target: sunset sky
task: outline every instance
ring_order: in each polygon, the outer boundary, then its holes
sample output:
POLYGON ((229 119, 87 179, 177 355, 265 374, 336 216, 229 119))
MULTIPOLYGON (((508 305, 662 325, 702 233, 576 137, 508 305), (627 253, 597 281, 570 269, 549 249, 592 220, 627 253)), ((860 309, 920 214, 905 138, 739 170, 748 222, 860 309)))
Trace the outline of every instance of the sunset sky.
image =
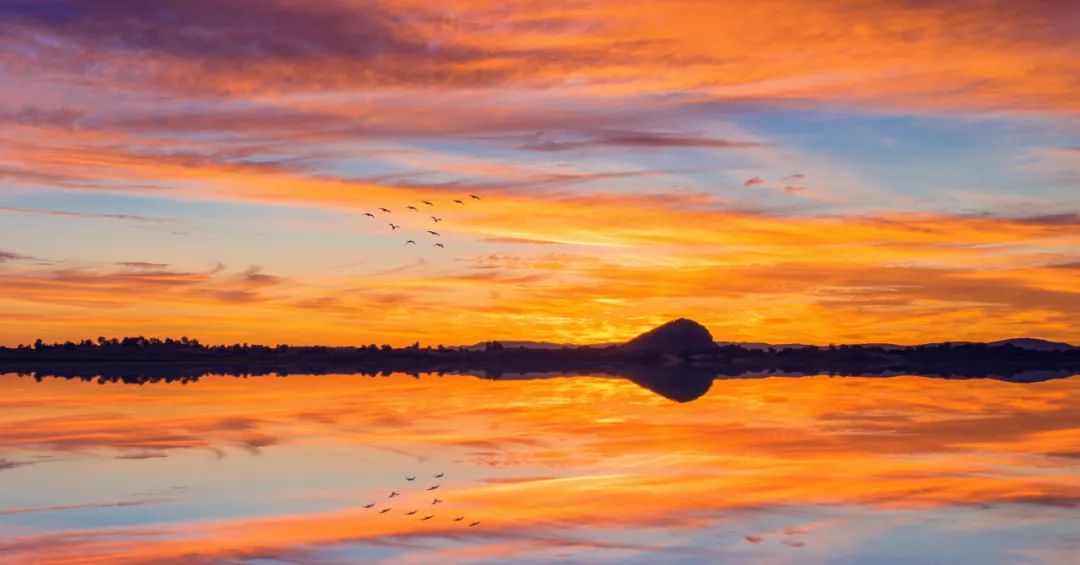
POLYGON ((699 1, 275 1, 0 0, 0 344, 129 335, 192 336, 207 342, 460 344, 495 338, 586 343, 622 340, 674 317, 693 317, 721 340, 820 343, 882 341, 988 340, 1028 336, 1080 343, 1080 38, 1080 11, 1068 1, 699 1))

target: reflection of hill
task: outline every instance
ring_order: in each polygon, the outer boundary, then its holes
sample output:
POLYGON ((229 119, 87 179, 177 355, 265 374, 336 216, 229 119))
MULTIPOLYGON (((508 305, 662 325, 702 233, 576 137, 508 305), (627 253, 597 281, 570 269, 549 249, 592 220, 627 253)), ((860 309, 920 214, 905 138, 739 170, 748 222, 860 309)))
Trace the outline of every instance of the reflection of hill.
POLYGON ((45 378, 63 378, 102 383, 109 382, 141 385, 159 383, 189 383, 211 375, 234 376, 240 378, 272 376, 338 374, 351 374, 373 377, 404 373, 418 377, 422 374, 459 374, 497 380, 525 380, 574 376, 579 374, 602 375, 625 378, 661 396, 680 403, 689 402, 707 394, 716 379, 746 379, 785 376, 794 378, 824 374, 858 377, 888 377, 908 375, 949 379, 984 378, 1020 383, 1033 383, 1080 374, 1078 370, 1032 370, 1005 374, 993 373, 970 375, 923 373, 911 371, 874 371, 834 372, 808 370, 802 371, 781 371, 764 367, 756 369, 725 367, 705 367, 682 364, 669 365, 625 364, 602 367, 592 366, 578 370, 560 370, 530 371, 520 366, 509 372, 505 366, 487 369, 443 366, 437 369, 418 369, 414 366, 408 369, 358 367, 353 364, 204 364, 145 363, 80 363, 38 364, 32 367, 0 365, 0 374, 13 373, 31 376, 39 381, 45 378))
POLYGON ((654 367, 646 366, 631 366, 621 370, 619 376, 624 376, 635 383, 655 393, 680 403, 689 402, 705 395, 709 390, 716 376, 716 371, 697 367, 673 366, 654 367))

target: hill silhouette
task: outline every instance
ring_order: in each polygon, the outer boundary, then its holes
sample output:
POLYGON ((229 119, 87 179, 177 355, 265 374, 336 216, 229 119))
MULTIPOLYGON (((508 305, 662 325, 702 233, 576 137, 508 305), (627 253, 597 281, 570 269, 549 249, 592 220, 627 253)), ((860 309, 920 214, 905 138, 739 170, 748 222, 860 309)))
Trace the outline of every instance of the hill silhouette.
POLYGON ((695 321, 684 318, 679 318, 644 333, 623 344, 620 349, 630 353, 672 354, 679 355, 706 352, 717 349, 716 343, 708 329, 695 321))

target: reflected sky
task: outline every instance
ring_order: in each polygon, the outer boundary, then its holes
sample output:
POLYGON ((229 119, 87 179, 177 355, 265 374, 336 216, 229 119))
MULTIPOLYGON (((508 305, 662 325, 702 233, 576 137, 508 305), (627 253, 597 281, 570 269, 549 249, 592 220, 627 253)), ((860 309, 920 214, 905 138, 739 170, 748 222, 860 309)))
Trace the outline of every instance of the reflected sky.
POLYGON ((129 563, 244 563, 455 562, 784 563, 1064 563, 1080 549, 1080 376, 1027 385, 980 379, 789 377, 717 380, 701 399, 678 403, 625 379, 591 376, 495 381, 465 376, 363 376, 207 377, 190 384, 106 384, 0 375, 0 562, 129 563))

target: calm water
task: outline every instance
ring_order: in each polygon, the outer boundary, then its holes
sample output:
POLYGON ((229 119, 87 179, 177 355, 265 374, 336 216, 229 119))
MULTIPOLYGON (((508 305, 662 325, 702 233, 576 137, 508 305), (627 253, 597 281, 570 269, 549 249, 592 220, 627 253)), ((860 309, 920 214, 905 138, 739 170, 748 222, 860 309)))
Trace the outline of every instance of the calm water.
POLYGON ((206 377, 196 383, 131 385, 31 379, 0 375, 0 562, 27 563, 317 563, 594 562, 647 563, 1069 563, 1080 549, 1080 376, 1025 385, 978 379, 785 377, 719 380, 698 400, 679 404, 622 379, 587 377, 493 381, 464 376, 303 376, 250 378, 206 377))

